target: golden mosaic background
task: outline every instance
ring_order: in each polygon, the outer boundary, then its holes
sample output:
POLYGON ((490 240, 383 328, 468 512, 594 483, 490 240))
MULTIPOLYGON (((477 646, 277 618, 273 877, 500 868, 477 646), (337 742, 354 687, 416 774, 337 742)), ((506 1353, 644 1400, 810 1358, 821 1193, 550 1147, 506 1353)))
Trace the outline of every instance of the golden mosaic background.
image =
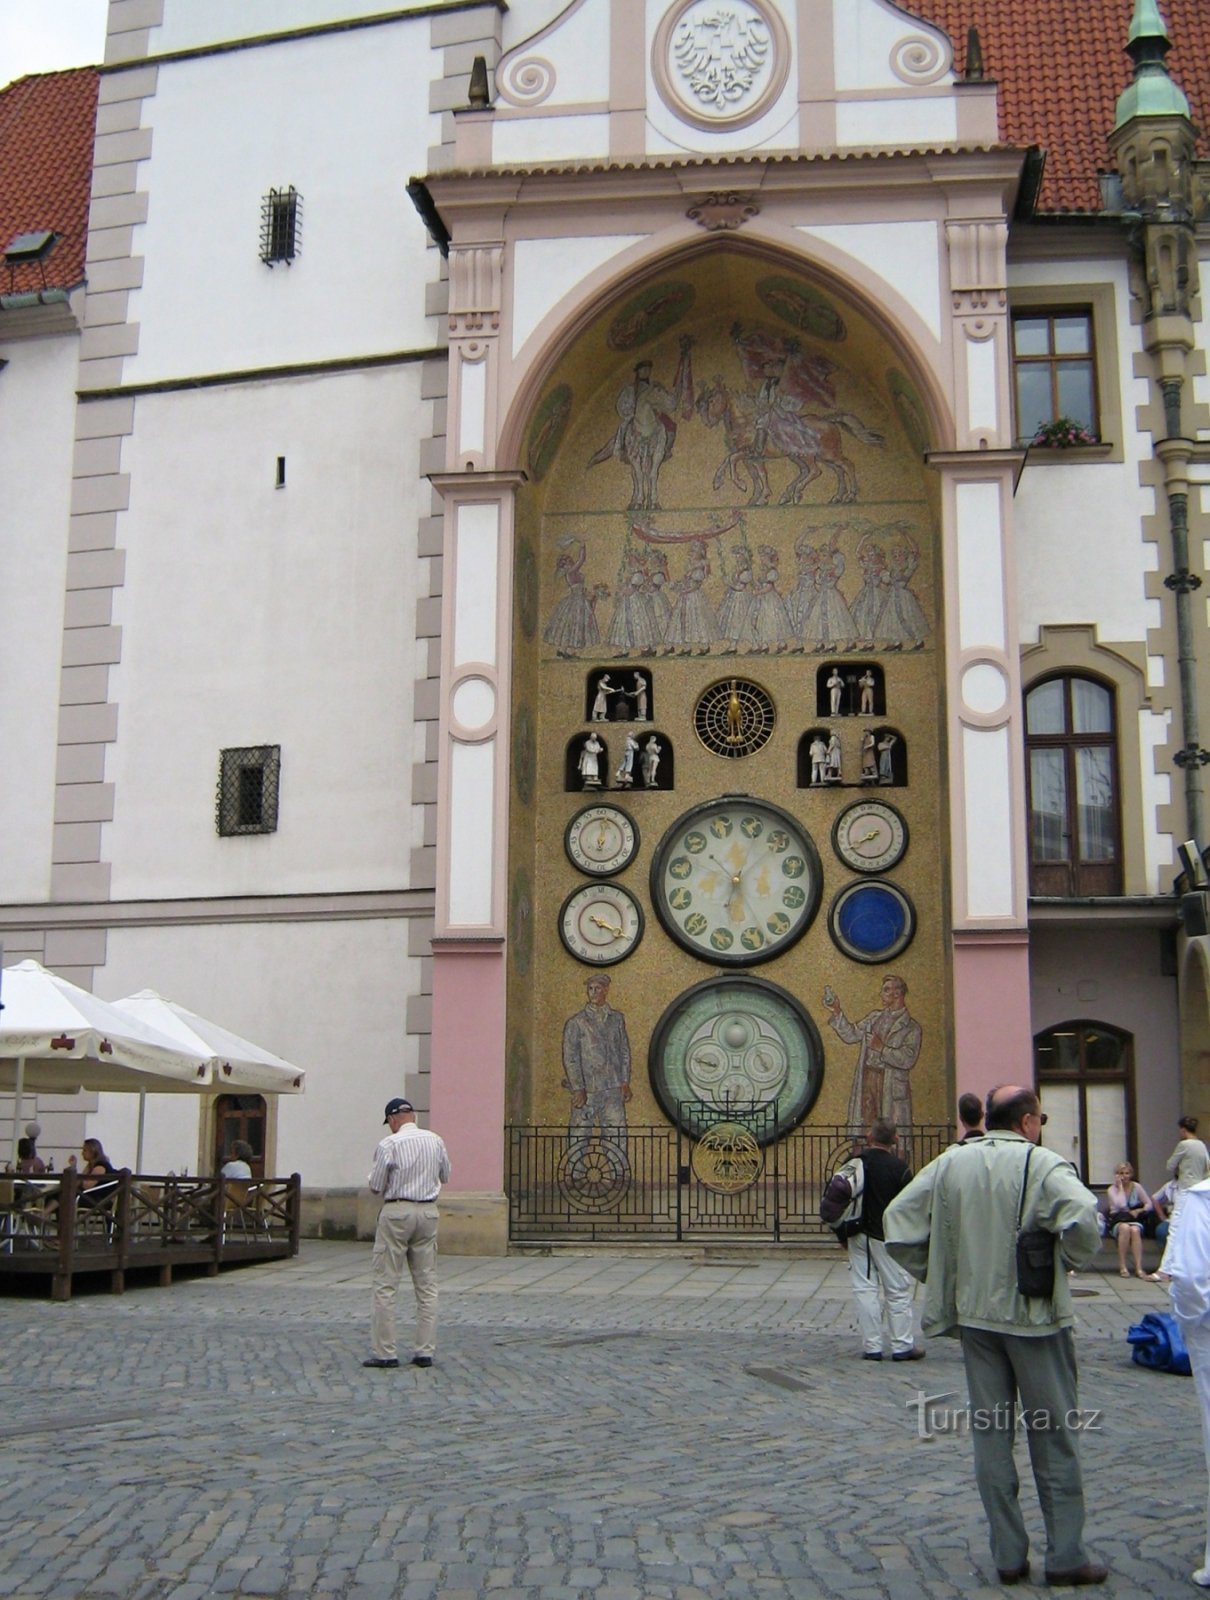
MULTIPOLYGON (((843 1123, 858 1052, 831 1032, 821 992, 830 984, 854 1022, 878 1006, 880 981, 891 972, 904 977, 925 1041, 912 1078, 915 1121, 949 1120, 948 962, 936 484, 921 458, 928 428, 917 397, 883 336, 853 305, 768 261, 721 249, 610 305, 552 373, 527 433, 529 483, 518 503, 514 765, 510 838, 510 1118, 565 1125, 569 1106, 560 1064, 563 1021, 583 1005, 589 969, 565 952, 556 929, 561 902, 583 879, 563 852, 564 829, 576 811, 600 797, 615 800, 635 819, 643 839, 637 859, 619 878, 643 903, 647 932, 633 956, 610 968, 610 1004, 625 1014, 633 1058, 631 1122, 664 1122, 647 1080, 647 1042, 667 1005, 715 971, 667 938, 651 906, 647 873, 662 832, 692 805, 727 792, 746 792, 790 809, 811 831, 824 867, 822 906, 809 932, 786 955, 749 970, 796 994, 813 1016, 825 1043, 824 1085, 807 1124, 843 1123), (888 966, 852 963, 835 948, 826 927, 831 896, 856 877, 833 853, 830 830, 839 811, 865 795, 890 800, 907 818, 912 843, 889 876, 915 903, 918 930, 908 950, 888 966), (588 676, 608 664, 615 685, 641 670, 653 687, 650 725, 628 725, 645 740, 652 730, 674 754, 675 789, 619 791, 567 790, 567 772, 586 733, 588 676), (816 670, 832 661, 877 663, 886 675, 886 709, 873 724, 897 729, 907 747, 908 785, 858 787, 861 718, 817 715, 816 670), (916 604, 898 638, 830 640, 796 629, 800 575, 822 560, 855 625, 870 618, 857 603, 870 573, 889 590, 893 568, 916 604), (760 682, 776 704, 776 731, 762 751, 736 762, 710 755, 693 734, 693 708, 704 688, 733 673, 760 682), (751 589, 768 577, 792 621, 754 637, 693 638, 693 624, 741 609, 726 598, 744 558, 751 559, 751 589), (804 730, 834 722, 843 741, 845 786, 798 788, 796 754, 804 730), (681 621, 653 640, 642 617, 663 614, 656 587, 681 621), (645 409, 662 431, 647 449, 626 426, 645 409), (732 427, 712 417, 728 404, 732 427)), ((627 725, 611 722, 601 730, 616 767, 627 725)))

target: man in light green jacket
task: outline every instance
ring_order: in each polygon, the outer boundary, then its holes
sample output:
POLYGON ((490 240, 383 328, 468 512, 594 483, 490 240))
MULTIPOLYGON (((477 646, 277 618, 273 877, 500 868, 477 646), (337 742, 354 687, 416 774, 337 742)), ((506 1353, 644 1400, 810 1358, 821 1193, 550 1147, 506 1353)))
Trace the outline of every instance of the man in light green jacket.
POLYGON ((1013 1448, 1018 1419, 1026 1429, 1031 1461, 1047 1531, 1046 1581, 1080 1586, 1104 1582, 1108 1569, 1090 1560, 1083 1542, 1084 1500, 1078 1445, 1080 1422, 1072 1325, 1074 1316, 1066 1269, 1082 1267, 1100 1248, 1096 1200, 1065 1159, 1036 1145, 1041 1131, 1040 1105, 1033 1091, 1006 1084, 988 1096, 985 1138, 948 1148, 893 1200, 883 1219, 889 1253, 927 1286, 921 1324, 926 1337, 947 1334, 961 1339, 970 1398, 970 1418, 977 1484, 990 1525, 992 1554, 1002 1583, 1013 1584, 1029 1579, 1028 1538, 1020 1511, 1013 1448), (1046 1230, 1056 1238, 1054 1288, 1050 1297, 1025 1297, 1017 1288, 1016 1239, 1019 1228, 1046 1230))

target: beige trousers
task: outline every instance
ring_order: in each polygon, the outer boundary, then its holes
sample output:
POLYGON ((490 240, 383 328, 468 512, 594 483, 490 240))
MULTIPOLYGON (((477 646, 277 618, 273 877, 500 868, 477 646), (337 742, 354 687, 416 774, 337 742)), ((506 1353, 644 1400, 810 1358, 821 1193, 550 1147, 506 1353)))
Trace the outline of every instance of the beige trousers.
POLYGON ((386 1359, 396 1358, 396 1297, 405 1267, 410 1271, 417 1307, 415 1355, 433 1356, 435 1349, 438 1294, 436 1272, 438 1216, 437 1204, 423 1205, 408 1201, 383 1204, 379 1214, 372 1263, 371 1347, 373 1355, 386 1359))

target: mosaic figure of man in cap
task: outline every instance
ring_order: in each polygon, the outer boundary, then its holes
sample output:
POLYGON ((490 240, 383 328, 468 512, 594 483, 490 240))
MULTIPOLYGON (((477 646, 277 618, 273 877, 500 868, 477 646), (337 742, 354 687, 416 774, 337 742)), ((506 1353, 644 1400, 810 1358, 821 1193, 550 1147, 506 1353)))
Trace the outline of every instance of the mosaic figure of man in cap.
POLYGON ((411 1365, 431 1368, 435 1349, 438 1292, 436 1274, 439 1192, 450 1176, 450 1159, 443 1140, 434 1132, 419 1128, 411 1101, 396 1097, 386 1103, 384 1121, 391 1131, 378 1144, 368 1182, 371 1192, 384 1198, 378 1219, 372 1265, 371 1355, 362 1364, 372 1368, 399 1368, 396 1340, 396 1300, 405 1265, 410 1272, 417 1305, 416 1340, 411 1365))

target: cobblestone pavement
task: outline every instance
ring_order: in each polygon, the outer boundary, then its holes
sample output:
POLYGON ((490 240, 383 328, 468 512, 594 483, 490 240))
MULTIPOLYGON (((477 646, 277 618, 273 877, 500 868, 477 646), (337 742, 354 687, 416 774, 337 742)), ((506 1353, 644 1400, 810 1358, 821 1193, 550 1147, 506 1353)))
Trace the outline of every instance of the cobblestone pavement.
MULTIPOLYGON (((955 1342, 930 1340, 925 1363, 862 1363, 841 1257, 690 1260, 664 1253, 442 1258, 439 1354, 432 1370, 365 1371, 369 1245, 305 1242, 299 1259, 111 1295, 85 1292, 64 1306, 26 1295, 1 1298, 0 1596, 197 1600, 212 1595, 420 1600, 901 1600, 998 1595, 964 1433, 921 1429, 918 1395, 966 1397, 955 1342)), ((1123 1335, 1143 1311, 1167 1305, 1162 1289, 1105 1270, 1079 1278, 1081 1402, 1100 1415, 1084 1437, 1090 1546, 1114 1571, 1101 1593, 1117 1597, 1190 1595, 1205 1523, 1206 1477, 1192 1381, 1134 1368, 1123 1335)), ((1036 1570, 1043 1564, 1040 1519, 1020 1444, 1036 1570)))

